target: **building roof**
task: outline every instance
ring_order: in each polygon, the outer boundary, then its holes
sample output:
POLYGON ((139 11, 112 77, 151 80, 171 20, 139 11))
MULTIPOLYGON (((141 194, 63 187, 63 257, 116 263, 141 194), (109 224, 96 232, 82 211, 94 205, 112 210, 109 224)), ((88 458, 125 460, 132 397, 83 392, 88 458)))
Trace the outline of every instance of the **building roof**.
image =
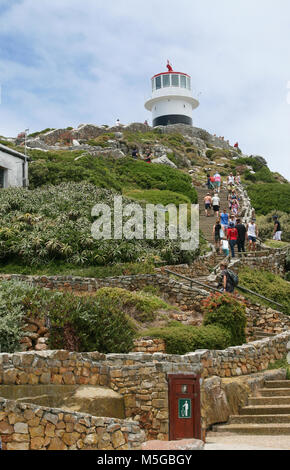
POLYGON ((4 152, 21 159, 25 161, 25 160, 29 161, 30 159, 31 158, 27 157, 23 154, 13 149, 2 144, 0 144, 0 151, 4 152))

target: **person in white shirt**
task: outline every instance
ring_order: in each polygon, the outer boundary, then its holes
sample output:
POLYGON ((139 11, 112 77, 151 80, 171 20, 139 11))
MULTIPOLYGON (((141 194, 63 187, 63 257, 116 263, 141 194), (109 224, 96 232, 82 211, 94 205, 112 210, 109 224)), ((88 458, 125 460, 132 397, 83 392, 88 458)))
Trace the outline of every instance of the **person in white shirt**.
POLYGON ((230 173, 229 177, 228 175, 227 181, 228 185, 233 184, 234 186, 235 180, 235 179, 233 175, 233 173, 230 173))
POLYGON ((249 242, 249 251, 255 251, 256 249, 256 243, 258 235, 258 230, 257 225, 256 225, 254 220, 252 219, 250 223, 247 226, 247 238, 249 242))
POLYGON ((212 199, 212 204, 214 212, 217 218, 219 218, 220 203, 220 199, 218 195, 219 194, 215 194, 212 199))

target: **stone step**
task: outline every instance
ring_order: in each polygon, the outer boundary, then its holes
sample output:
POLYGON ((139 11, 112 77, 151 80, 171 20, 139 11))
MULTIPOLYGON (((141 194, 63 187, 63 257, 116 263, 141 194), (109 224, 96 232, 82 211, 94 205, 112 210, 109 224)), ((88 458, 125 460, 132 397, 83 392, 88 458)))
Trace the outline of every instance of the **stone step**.
POLYGON ((231 416, 228 424, 252 424, 283 423, 289 423, 290 425, 290 414, 278 414, 270 415, 264 414, 266 415, 241 415, 231 416))
POLYGON ((251 405, 255 406, 268 405, 289 405, 290 407, 290 400, 289 396, 273 396, 269 397, 250 397, 248 403, 251 407, 251 405))
POLYGON ((280 380, 276 381, 266 381, 264 385, 265 388, 279 388, 277 389, 284 388, 289 388, 290 390, 290 380, 280 380))
MULTIPOLYGON (((274 394, 276 398, 278 396, 281 397, 290 397, 290 388, 277 388, 273 389, 267 388, 263 388, 265 389, 261 389, 260 392, 262 397, 272 397, 274 394)), ((290 403, 290 400, 289 401, 290 403)))
POLYGON ((290 435, 290 424, 286 423, 280 423, 278 424, 237 424, 223 425, 213 426, 213 431, 220 433, 235 433, 247 435, 290 435))
POLYGON ((290 414, 290 405, 263 405, 265 406, 260 405, 260 406, 255 405, 253 406, 249 406, 243 407, 240 411, 240 415, 273 415, 278 414, 276 415, 285 414, 290 414))

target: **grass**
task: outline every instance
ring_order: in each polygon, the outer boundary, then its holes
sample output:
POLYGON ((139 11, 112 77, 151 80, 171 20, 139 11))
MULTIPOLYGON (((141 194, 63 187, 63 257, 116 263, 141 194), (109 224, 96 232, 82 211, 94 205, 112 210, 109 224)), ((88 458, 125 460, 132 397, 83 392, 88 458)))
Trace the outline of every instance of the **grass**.
POLYGON ((289 242, 285 242, 281 241, 281 242, 273 240, 267 240, 263 243, 266 245, 271 248, 285 248, 290 247, 290 243, 289 242))
POLYGON ((4 265, 0 266, 0 273, 5 274, 40 275, 50 276, 57 275, 67 276, 66 275, 79 277, 98 278, 114 277, 127 275, 148 274, 154 273, 154 269, 155 267, 153 263, 120 263, 104 266, 86 266, 82 267, 72 264, 54 261, 41 266, 30 266, 14 263, 16 262, 11 262, 4 265))
POLYGON ((269 365, 268 370, 286 369, 286 380, 290 380, 290 365, 287 360, 287 355, 285 358, 281 359, 280 359, 269 365))

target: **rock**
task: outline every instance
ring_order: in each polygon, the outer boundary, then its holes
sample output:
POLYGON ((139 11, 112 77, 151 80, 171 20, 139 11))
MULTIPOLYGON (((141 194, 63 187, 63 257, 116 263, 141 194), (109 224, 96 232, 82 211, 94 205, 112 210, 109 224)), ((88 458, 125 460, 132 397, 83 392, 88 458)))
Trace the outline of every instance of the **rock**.
POLYGON ((72 142, 73 146, 80 146, 80 144, 78 140, 74 139, 73 140, 72 142))
POLYGON ((149 451, 156 450, 172 450, 176 451, 183 450, 204 450, 204 442, 200 440, 192 439, 183 439, 185 440, 171 441, 162 441, 154 440, 146 442, 141 445, 141 450, 149 451))
POLYGON ((177 167, 172 161, 167 158, 167 156, 163 155, 163 156, 152 160, 152 163, 158 164, 162 164, 167 165, 173 168, 177 168, 177 167))

